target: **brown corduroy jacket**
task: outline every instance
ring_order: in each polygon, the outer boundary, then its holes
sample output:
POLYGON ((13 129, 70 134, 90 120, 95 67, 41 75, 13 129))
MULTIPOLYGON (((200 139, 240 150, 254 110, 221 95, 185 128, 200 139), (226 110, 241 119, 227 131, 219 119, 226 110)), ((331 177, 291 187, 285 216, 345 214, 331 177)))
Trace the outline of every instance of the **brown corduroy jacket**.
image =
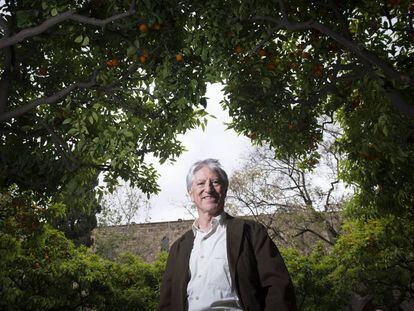
MULTIPOLYGON (((297 311, 293 286, 283 260, 277 248, 268 235, 264 226, 255 222, 227 215, 227 249, 231 279, 241 303, 244 311, 297 311)), ((171 246, 163 281, 162 280, 160 301, 158 311, 187 311, 187 285, 190 278, 189 269, 189 261, 194 239, 193 231, 189 230, 171 246)))

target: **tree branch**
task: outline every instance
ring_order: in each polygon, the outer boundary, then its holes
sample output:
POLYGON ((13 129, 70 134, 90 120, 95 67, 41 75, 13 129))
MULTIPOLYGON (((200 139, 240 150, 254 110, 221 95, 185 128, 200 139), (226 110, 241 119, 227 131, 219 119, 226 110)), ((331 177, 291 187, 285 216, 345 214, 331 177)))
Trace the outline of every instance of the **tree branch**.
POLYGON ((35 100, 30 103, 23 106, 15 109, 11 111, 6 112, 0 115, 0 122, 4 122, 12 118, 18 117, 42 104, 53 104, 63 99, 76 89, 81 88, 89 88, 96 85, 96 79, 99 69, 96 69, 90 80, 86 82, 77 82, 70 85, 59 91, 51 96, 42 98, 35 100))
POLYGON ((386 93, 391 102, 396 109, 401 112, 411 117, 414 117, 414 107, 411 105, 407 104, 405 100, 397 89, 391 89, 386 91, 386 93))
MULTIPOLYGON (((7 110, 8 103, 8 99, 11 89, 11 84, 12 78, 11 80, 12 62, 12 48, 8 47, 7 49, 4 49, 4 70, 1 76, 0 85, 0 114, 7 110)), ((0 27, 2 27, 4 31, 4 38, 9 38, 11 33, 6 20, 1 17, 0 20, 0 27)))
POLYGON ((25 29, 10 37, 0 39, 0 49, 11 46, 28 38, 42 33, 54 26, 67 20, 70 20, 85 24, 104 27, 106 25, 117 20, 130 16, 136 13, 135 1, 132 1, 129 10, 123 13, 117 14, 105 19, 98 19, 84 16, 77 14, 72 11, 67 11, 59 14, 48 19, 41 24, 37 26, 25 29))
POLYGON ((331 187, 330 187, 326 196, 325 205, 325 212, 327 212, 327 208, 330 204, 329 202, 333 191, 335 190, 335 185, 339 183, 339 180, 334 180, 336 181, 331 182, 331 187))
POLYGON ((301 235, 305 235, 303 234, 307 232, 311 233, 319 238, 325 242, 333 246, 334 244, 334 243, 324 237, 315 231, 311 229, 307 228, 303 228, 305 229, 299 230, 301 231, 292 237, 297 237, 301 235))
POLYGON ((402 83, 404 85, 414 86, 414 80, 413 78, 399 72, 387 63, 375 55, 351 40, 346 38, 324 25, 313 20, 309 20, 301 23, 291 23, 285 19, 279 19, 267 16, 257 16, 250 19, 253 21, 262 21, 269 22, 276 25, 281 28, 294 31, 299 30, 304 30, 315 29, 328 36, 352 52, 362 60, 367 62, 380 68, 389 79, 402 83))

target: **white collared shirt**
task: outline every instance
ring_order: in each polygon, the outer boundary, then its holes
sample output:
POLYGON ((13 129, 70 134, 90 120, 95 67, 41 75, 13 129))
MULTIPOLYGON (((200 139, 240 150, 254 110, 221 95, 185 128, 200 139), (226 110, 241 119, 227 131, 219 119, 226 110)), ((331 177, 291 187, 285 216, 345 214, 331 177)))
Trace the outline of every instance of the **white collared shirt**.
POLYGON ((187 292, 189 311, 198 311, 208 309, 212 304, 220 306, 231 305, 235 306, 236 308, 229 307, 224 310, 242 310, 238 308, 238 298, 232 285, 228 261, 227 252, 226 221, 226 215, 224 212, 220 215, 212 218, 209 232, 204 232, 198 228, 198 220, 195 220, 192 228, 195 236, 189 263, 190 273, 191 277, 187 287, 187 292))

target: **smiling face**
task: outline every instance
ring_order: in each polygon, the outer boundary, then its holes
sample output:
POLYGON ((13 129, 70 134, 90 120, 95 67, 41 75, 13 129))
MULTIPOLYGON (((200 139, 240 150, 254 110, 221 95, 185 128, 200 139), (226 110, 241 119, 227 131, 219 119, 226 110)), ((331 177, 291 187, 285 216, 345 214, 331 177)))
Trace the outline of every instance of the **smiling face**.
POLYGON ((226 190, 220 177, 218 173, 212 170, 209 167, 205 166, 195 172, 191 189, 189 193, 191 199, 195 204, 197 208, 199 214, 208 214, 212 216, 217 216, 223 211, 226 194, 226 190))

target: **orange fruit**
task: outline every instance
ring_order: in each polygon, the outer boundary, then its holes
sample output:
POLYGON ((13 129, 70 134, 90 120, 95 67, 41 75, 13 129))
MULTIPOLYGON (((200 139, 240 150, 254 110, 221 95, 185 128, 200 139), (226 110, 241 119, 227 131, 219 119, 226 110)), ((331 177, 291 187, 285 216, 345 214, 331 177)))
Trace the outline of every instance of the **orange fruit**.
POLYGON ((325 8, 323 8, 319 10, 320 15, 323 16, 327 16, 328 14, 328 10, 325 8))
POLYGON ((266 66, 267 69, 272 71, 273 70, 277 69, 276 68, 275 64, 271 62, 272 63, 267 63, 266 66))
POLYGON ((263 49, 259 49, 257 52, 257 54, 261 57, 266 56, 266 51, 263 49))
POLYGON ((323 70, 323 65, 321 64, 316 64, 315 66, 314 64, 313 71, 314 75, 319 77, 322 76, 323 70))
POLYGON ((307 60, 310 59, 310 55, 311 57, 310 53, 306 52, 303 52, 302 55, 303 58, 307 60))
POLYGON ((47 69, 44 67, 40 67, 39 72, 39 74, 43 76, 47 75, 47 69))
POLYGON ((119 65, 119 61, 115 58, 108 60, 106 63, 107 66, 111 68, 117 67, 119 65))
POLYGON ((139 60, 141 63, 145 63, 147 61, 147 57, 145 55, 141 55, 140 57, 139 55, 139 60))
POLYGON ((298 63, 294 62, 292 63, 290 63, 289 66, 290 69, 294 69, 298 68, 299 64, 298 66, 298 63))
POLYGON ((353 99, 351 102, 351 107, 355 109, 358 107, 359 107, 360 103, 359 99, 353 99))
POLYGON ((161 25, 158 23, 154 23, 152 27, 154 30, 158 30, 157 31, 161 29, 161 25))
POLYGON ((239 54, 243 52, 243 50, 241 46, 239 45, 237 45, 234 49, 235 53, 239 54))
POLYGON ((176 62, 177 61, 179 62, 183 61, 183 55, 179 53, 175 55, 176 62))
POLYGON ((252 132, 253 133, 247 134, 247 138, 248 136, 251 140, 255 140, 257 136, 256 137, 256 133, 252 132))
POLYGON ((138 28, 140 32, 145 33, 148 31, 148 25, 146 23, 142 23, 138 25, 138 28))
POLYGON ((396 6, 400 5, 401 4, 401 0, 388 0, 388 4, 393 7, 396 6))

